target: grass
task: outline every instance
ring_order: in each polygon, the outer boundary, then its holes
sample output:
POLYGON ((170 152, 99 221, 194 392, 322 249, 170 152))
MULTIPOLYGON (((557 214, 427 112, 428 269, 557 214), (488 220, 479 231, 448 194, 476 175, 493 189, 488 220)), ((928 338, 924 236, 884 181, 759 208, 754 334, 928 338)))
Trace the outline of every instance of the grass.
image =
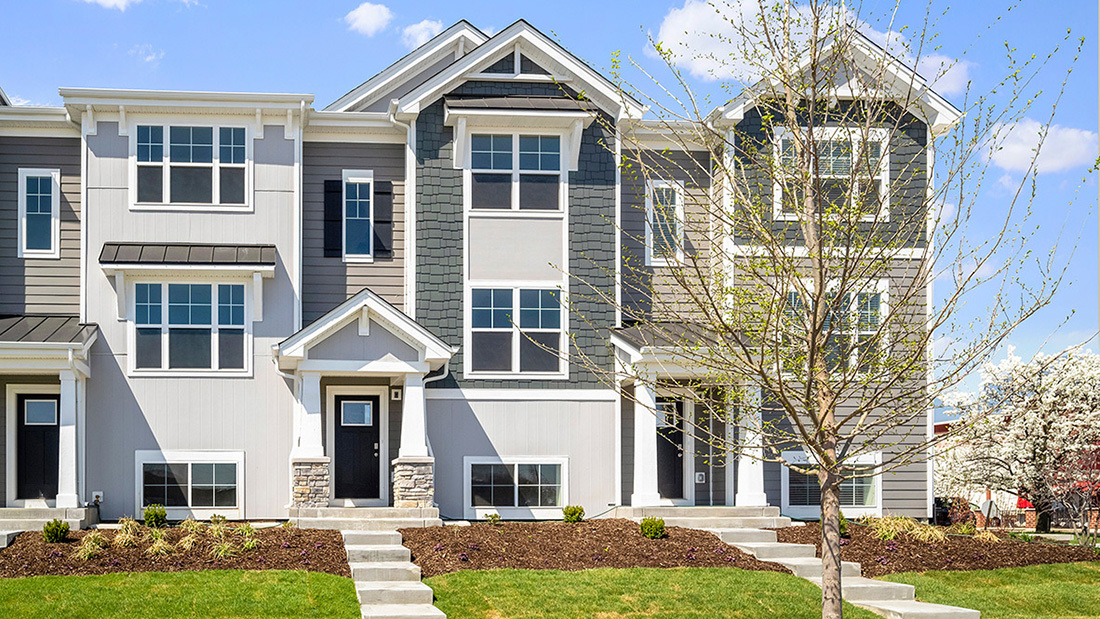
MULTIPOLYGON (((700 618, 731 617, 749 619, 781 617, 791 619, 820 617, 820 589, 808 582, 787 574, 741 570, 734 568, 634 568, 630 569, 599 569, 568 572, 544 570, 509 570, 463 571, 434 577, 424 581, 435 590, 436 605, 450 617, 472 618, 527 617, 552 618, 598 617, 607 619, 625 617, 653 617, 700 618)), ((849 619, 871 619, 878 616, 845 604, 845 617, 849 619)))
POLYGON ((918 600, 981 610, 983 619, 1030 619, 1099 617, 1100 613, 1100 562, 1058 564, 976 571, 938 571, 887 575, 881 579, 915 585, 918 600))
POLYGON ((334 617, 359 618, 360 612, 353 583, 350 579, 323 573, 299 571, 277 571, 210 570, 204 571, 123 573, 91 576, 45 576, 0 580, 0 606, 8 617, 34 618, 61 617, 83 618, 126 617, 334 617))

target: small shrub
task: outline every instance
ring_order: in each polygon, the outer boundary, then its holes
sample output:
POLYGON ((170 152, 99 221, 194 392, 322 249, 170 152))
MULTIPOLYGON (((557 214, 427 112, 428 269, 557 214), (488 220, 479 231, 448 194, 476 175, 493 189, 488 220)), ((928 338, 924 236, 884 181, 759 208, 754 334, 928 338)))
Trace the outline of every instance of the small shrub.
POLYGON ((225 525, 228 519, 223 515, 213 514, 210 519, 210 524, 220 524, 225 525))
POLYGON ((973 521, 965 521, 957 526, 957 532, 962 535, 966 535, 971 536, 976 533, 976 529, 975 525, 973 521))
POLYGON ((213 546, 210 551, 211 556, 217 559, 231 558, 237 555, 237 548, 230 542, 221 542, 213 546))
POLYGON ((236 532, 240 535, 247 538, 252 538, 255 534, 255 529, 251 524, 246 522, 240 525, 236 528, 236 532))
POLYGON ((256 549, 259 545, 259 541, 254 537, 247 537, 242 544, 242 548, 246 551, 251 551, 256 549))
POLYGON ((664 518, 650 517, 644 517, 640 524, 640 530, 642 535, 649 539, 659 539, 666 537, 664 518))
POLYGON ((999 537, 991 531, 987 530, 983 530, 974 535, 974 537, 976 540, 987 543, 997 543, 1001 541, 999 537))
POLYGON ((92 531, 83 537, 78 547, 72 552, 72 557, 85 561, 89 560, 99 555, 102 550, 107 544, 105 537, 99 531, 92 531))
POLYGON ((146 535, 146 539, 153 542, 160 541, 167 541, 167 535, 165 529, 149 529, 146 535))
POLYGON ((280 524, 281 528, 285 531, 289 531, 292 530, 295 526, 295 524, 291 521, 289 520, 284 522, 280 524))
POLYGON ((81 545, 87 545, 102 549, 107 547, 108 543, 106 538, 99 530, 93 530, 86 534, 81 540, 81 545))
POLYGON ((1021 532, 1008 532, 1009 537, 1025 542, 1031 542, 1035 540, 1034 536, 1027 533, 1021 532))
POLYGON ((145 554, 152 556, 164 556, 172 553, 174 549, 170 543, 163 539, 157 539, 145 550, 145 554))
POLYGON ((64 540, 70 529, 70 525, 58 519, 54 519, 44 525, 43 530, 43 538, 46 543, 58 543, 64 540))
POLYGON ((192 533, 180 539, 177 543, 177 548, 185 552, 189 552, 197 541, 198 539, 196 534, 192 533))
POLYGON ((501 520, 501 516, 497 513, 490 513, 485 515, 485 519, 489 524, 494 525, 500 524, 501 520))
POLYGON ((124 548, 128 548, 137 546, 139 540, 138 536, 127 531, 120 530, 113 538, 113 544, 117 547, 124 548))
POLYGON ((143 516, 145 526, 151 528, 161 528, 167 526, 167 516, 166 511, 163 505, 153 504, 144 509, 143 516))
POLYGON ((98 547, 81 544, 72 552, 72 557, 83 561, 89 560, 99 555, 101 551, 98 547))
POLYGON ((228 531, 228 527, 224 523, 218 522, 212 522, 207 528, 208 533, 214 537, 220 539, 225 537, 228 531))
POLYGON ((180 523, 179 528, 184 531, 190 534, 201 533, 206 527, 204 524, 197 521, 192 518, 189 518, 180 523))
POLYGON ((119 521, 119 532, 124 533, 128 533, 136 537, 140 534, 141 526, 137 521, 132 518, 121 518, 119 521))
POLYGON ((848 537, 849 533, 848 527, 849 525, 847 518, 844 516, 843 512, 839 512, 839 535, 842 537, 848 537))
POLYGON ((918 524, 914 519, 906 517, 896 516, 887 516, 883 517, 871 517, 863 519, 865 524, 870 527, 876 538, 885 541, 896 540, 901 534, 911 532, 918 524))
POLYGON ((940 543, 946 541, 947 536, 943 529, 930 525, 919 525, 909 531, 908 534, 914 540, 927 543, 940 543))
POLYGON ((578 523, 583 521, 585 512, 583 506, 571 505, 563 507, 563 520, 567 523, 578 523))

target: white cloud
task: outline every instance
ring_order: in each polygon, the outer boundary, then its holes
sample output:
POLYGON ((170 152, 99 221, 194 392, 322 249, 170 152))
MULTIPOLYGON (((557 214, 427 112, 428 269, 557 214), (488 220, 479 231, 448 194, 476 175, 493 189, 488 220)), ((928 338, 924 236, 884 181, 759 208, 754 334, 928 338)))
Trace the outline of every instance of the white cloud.
POLYGON ((1090 165, 1096 161, 1098 136, 1096 132, 1053 124, 1048 128, 1038 121, 1029 118, 1025 118, 1015 123, 994 126, 987 157, 994 165, 1010 172, 1026 172, 1034 161, 1037 172, 1059 172, 1090 165), (1036 158, 1036 150, 1045 132, 1043 142, 1036 158))
POLYGON ((414 49, 422 45, 435 36, 442 32, 444 24, 440 21, 426 19, 418 23, 407 26, 402 30, 402 42, 410 49, 414 49))
POLYGON ((949 96, 963 94, 966 90, 970 80, 970 70, 975 64, 965 60, 956 60, 940 54, 923 54, 916 64, 916 71, 927 80, 938 93, 949 96))
POLYGON ((116 9, 123 11, 131 5, 141 2, 141 0, 83 0, 87 3, 93 3, 105 8, 116 9))
POLYGON ((393 14, 386 5, 364 2, 347 14, 344 18, 350 29, 370 37, 383 30, 392 20, 393 14))
POLYGON ((154 48, 151 44, 139 44, 130 49, 128 53, 147 63, 155 65, 165 56, 165 52, 154 48))

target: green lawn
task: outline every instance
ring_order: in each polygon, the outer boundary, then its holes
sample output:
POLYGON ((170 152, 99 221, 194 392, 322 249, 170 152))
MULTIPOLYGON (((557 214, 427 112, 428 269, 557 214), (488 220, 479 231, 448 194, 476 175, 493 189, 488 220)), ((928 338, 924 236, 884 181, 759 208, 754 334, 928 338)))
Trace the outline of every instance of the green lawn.
MULTIPOLYGON (((426 580, 436 593, 436 606, 454 618, 557 618, 598 617, 604 619, 623 617, 666 617, 703 618, 732 617, 748 619, 781 617, 788 619, 820 617, 820 589, 808 582, 787 574, 741 570, 734 568, 636 568, 632 569, 600 569, 570 572, 531 570, 464 571, 435 577, 426 580)), ((871 619, 878 616, 846 604, 845 617, 849 619, 871 619)))
POLYGON ((48 576, 0 580, 0 606, 4 611, 4 617, 36 618, 175 617, 334 617, 359 618, 360 612, 353 583, 350 579, 317 572, 213 570, 213 571, 164 573, 154 572, 113 574, 96 576, 48 576))
POLYGON ((984 619, 1027 619, 1100 617, 1100 563, 1073 563, 1034 566, 983 571, 939 571, 890 575, 882 579, 911 584, 915 587, 918 600, 965 607, 980 610, 984 619))

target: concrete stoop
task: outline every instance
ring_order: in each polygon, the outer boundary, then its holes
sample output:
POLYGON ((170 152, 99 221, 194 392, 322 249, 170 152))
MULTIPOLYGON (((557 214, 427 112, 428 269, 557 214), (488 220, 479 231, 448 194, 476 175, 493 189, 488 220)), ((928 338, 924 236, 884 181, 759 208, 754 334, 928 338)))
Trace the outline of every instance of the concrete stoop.
POLYGON ((396 530, 344 530, 342 534, 361 610, 362 617, 372 619, 443 619, 446 615, 433 605, 433 590, 421 582, 420 568, 412 562, 409 549, 403 546, 401 536, 396 530))
POLYGON ((41 531, 45 524, 55 519, 61 520, 69 525, 71 530, 78 530, 87 528, 98 523, 98 508, 94 507, 78 508, 60 508, 38 507, 26 508, 6 507, 0 509, 0 531, 27 531, 36 530, 41 531))
POLYGON ((289 517, 299 528, 311 528, 347 531, 351 530, 370 531, 395 531, 402 528, 417 528, 443 525, 437 508, 353 507, 349 508, 337 507, 325 507, 321 508, 290 508, 289 517))

